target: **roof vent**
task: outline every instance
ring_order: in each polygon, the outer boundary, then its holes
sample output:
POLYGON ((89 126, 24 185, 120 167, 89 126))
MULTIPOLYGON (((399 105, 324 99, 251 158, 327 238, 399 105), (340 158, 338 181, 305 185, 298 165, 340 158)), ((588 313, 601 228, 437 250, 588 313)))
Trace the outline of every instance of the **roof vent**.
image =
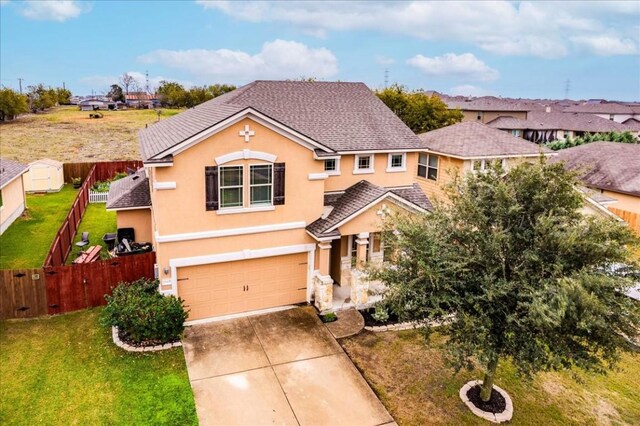
POLYGON ((135 180, 139 178, 139 177, 140 176, 136 175, 132 177, 132 180, 135 180))
POLYGON ((546 113, 550 113, 551 111, 551 106, 546 106, 545 111, 546 113))

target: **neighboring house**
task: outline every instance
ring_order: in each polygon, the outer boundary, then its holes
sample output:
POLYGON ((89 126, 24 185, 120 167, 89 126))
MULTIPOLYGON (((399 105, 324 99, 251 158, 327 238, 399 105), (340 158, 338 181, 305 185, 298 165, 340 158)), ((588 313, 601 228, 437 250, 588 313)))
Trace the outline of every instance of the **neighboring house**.
POLYGON ((55 160, 47 159, 41 159, 29 163, 29 169, 25 174, 23 179, 26 192, 57 192, 61 190, 64 184, 64 180, 63 163, 55 160))
POLYGON ((22 176, 28 171, 28 166, 14 161, 0 158, 0 235, 22 214, 26 207, 26 200, 22 176))
POLYGON ((79 109, 82 111, 107 110, 112 110, 117 108, 116 102, 108 100, 100 99, 86 99, 78 102, 79 109))
POLYGON ((454 178, 468 172, 476 173, 484 171, 493 162, 500 162, 505 170, 522 161, 531 161, 543 155, 554 155, 548 149, 483 124, 472 122, 463 122, 418 135, 424 152, 419 154, 418 167, 416 181, 430 199, 447 199, 444 189, 454 178))
POLYGON ((159 100, 157 94, 151 94, 144 92, 132 92, 125 95, 126 104, 128 107, 150 109, 159 106, 159 100))
POLYGON ((587 133, 623 132, 631 129, 627 126, 592 114, 583 113, 553 112, 548 111, 530 111, 526 120, 511 116, 505 116, 497 118, 487 123, 491 127, 509 132, 514 136, 518 136, 535 143, 545 143, 583 136, 587 133))
POLYGON ((638 231, 640 231, 640 145, 609 142, 594 142, 571 148, 560 150, 553 161, 563 161, 568 169, 580 171, 580 177, 584 185, 609 200, 606 206, 619 216, 631 223, 635 219, 638 231))
POLYGON ((527 120, 529 111, 533 110, 540 107, 530 101, 519 101, 508 99, 503 99, 491 96, 480 97, 476 98, 452 97, 441 95, 441 99, 446 103, 449 109, 460 109, 464 115, 463 122, 474 122, 486 124, 499 117, 503 117, 508 116, 523 120, 527 120))
POLYGON ((353 305, 367 303, 368 283, 361 272, 366 262, 381 262, 384 257, 384 243, 381 239, 384 218, 395 212, 425 212, 431 209, 430 201, 413 181, 418 169, 419 138, 362 83, 257 81, 140 130, 139 139, 145 170, 114 183, 107 206, 118 212, 118 226, 151 230, 162 292, 181 296, 190 310, 189 322, 252 311, 272 309, 313 299, 320 310, 332 309, 334 284, 349 289, 353 305), (123 216, 147 208, 151 200, 150 216, 139 224, 123 216), (132 194, 147 189, 150 198, 132 194))
POLYGON ((614 102, 588 102, 583 104, 569 107, 564 110, 566 112, 591 114, 609 120, 614 121, 618 123, 622 123, 631 118, 635 118, 640 119, 640 104, 627 105, 625 104, 614 102))
POLYGON ((152 230, 151 205, 151 200, 149 188, 149 181, 144 168, 127 177, 116 180, 110 184, 106 209, 110 211, 117 211, 117 228, 133 228, 134 232, 134 240, 140 242, 153 242, 152 230))

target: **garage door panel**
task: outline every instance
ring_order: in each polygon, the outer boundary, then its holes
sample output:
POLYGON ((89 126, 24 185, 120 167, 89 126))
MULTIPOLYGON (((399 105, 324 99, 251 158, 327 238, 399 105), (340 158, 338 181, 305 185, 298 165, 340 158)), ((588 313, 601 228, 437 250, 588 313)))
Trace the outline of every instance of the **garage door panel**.
POLYGON ((190 310, 189 320, 198 319, 305 302, 307 295, 307 252, 297 254, 187 267, 178 269, 178 293, 190 310))

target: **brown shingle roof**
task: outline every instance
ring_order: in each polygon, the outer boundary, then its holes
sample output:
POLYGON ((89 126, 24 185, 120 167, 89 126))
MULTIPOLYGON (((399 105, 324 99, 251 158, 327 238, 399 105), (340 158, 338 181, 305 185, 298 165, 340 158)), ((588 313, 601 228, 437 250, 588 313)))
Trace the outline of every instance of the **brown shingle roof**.
POLYGON ((318 238, 323 238, 334 237, 340 235, 336 230, 332 231, 327 231, 373 202, 390 193, 400 197, 408 202, 428 211, 432 210, 432 204, 416 183, 410 187, 404 188, 384 188, 373 184, 365 180, 363 180, 348 188, 343 194, 327 194, 325 197, 325 205, 329 205, 334 208, 327 217, 318 219, 306 227, 307 231, 318 238))
POLYGON ((240 88, 141 130, 139 134, 142 156, 145 161, 194 135, 247 108, 253 108, 306 136, 333 151, 384 150, 397 149, 415 149, 419 142, 411 130, 363 83, 326 82, 257 81, 240 88))
POLYGON ((640 131, 640 120, 635 118, 630 118, 626 120, 622 123, 622 124, 627 127, 628 130, 633 131, 640 131))
POLYGON ((552 161, 563 161, 568 169, 574 170, 579 169, 584 169, 581 178, 585 185, 592 187, 626 193, 640 196, 640 144, 629 144, 610 142, 595 142, 557 151, 558 155, 552 161))
POLYGON ((438 153, 464 158, 507 156, 513 157, 538 155, 542 153, 552 153, 548 149, 505 132, 477 122, 463 122, 425 133, 419 135, 422 148, 438 153))
POLYGON ((115 181, 110 184, 106 208, 109 209, 117 209, 140 208, 151 206, 151 202, 149 180, 144 169, 140 169, 135 173, 124 178, 115 181))
POLYGON ((600 132, 621 131, 628 130, 625 126, 619 123, 591 114, 585 113, 563 112, 555 112, 533 111, 528 114, 528 121, 540 123, 558 130, 566 130, 587 132, 596 133, 600 132))
POLYGON ((511 130, 550 130, 555 129, 555 127, 541 123, 529 120, 525 120, 517 118, 510 116, 501 116, 485 124, 487 124, 490 127, 498 129, 511 130))
POLYGON ((18 176, 24 174, 28 170, 28 166, 23 164, 12 160, 0 158, 0 188, 2 188, 11 181, 18 176))
POLYGON ((633 114, 633 110, 630 106, 614 102, 602 102, 600 103, 587 103, 568 107, 563 111, 568 112, 585 113, 594 114, 633 114))
POLYGON ((524 112, 539 108, 541 107, 530 101, 518 101, 510 99, 503 99, 491 96, 482 97, 467 99, 462 99, 459 97, 454 97, 442 96, 441 98, 447 105, 449 109, 456 109, 471 111, 501 111, 524 112))

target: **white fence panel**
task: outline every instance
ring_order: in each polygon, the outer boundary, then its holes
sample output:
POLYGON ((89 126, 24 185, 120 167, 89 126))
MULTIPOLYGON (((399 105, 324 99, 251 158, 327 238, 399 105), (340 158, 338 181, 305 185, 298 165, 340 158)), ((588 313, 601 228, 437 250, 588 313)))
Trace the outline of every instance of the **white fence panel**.
POLYGON ((89 194, 89 202, 92 203, 105 203, 107 202, 108 192, 98 192, 90 191, 89 194))

